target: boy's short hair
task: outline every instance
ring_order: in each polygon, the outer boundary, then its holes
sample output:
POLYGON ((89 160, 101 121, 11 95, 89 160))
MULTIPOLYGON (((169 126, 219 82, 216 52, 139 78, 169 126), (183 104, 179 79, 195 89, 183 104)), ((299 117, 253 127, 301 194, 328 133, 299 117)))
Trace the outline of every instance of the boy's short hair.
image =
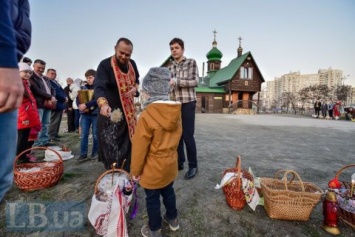
POLYGON ((184 41, 182 39, 178 38, 173 38, 170 42, 169 44, 170 46, 176 43, 183 49, 184 49, 184 41))
POLYGON ((95 77, 96 75, 96 71, 94 69, 90 69, 86 71, 85 74, 85 78, 89 77, 90 76, 91 76, 95 77))

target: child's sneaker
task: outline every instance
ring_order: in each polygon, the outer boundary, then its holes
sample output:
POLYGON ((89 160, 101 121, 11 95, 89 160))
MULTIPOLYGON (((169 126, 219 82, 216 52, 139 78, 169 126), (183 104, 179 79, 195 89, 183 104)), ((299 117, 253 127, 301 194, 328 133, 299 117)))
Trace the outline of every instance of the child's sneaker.
POLYGON ((178 218, 170 219, 168 219, 166 213, 162 216, 162 218, 164 221, 165 222, 168 224, 169 224, 170 229, 173 231, 175 231, 179 229, 179 222, 178 218))
POLYGON ((30 153, 28 154, 26 154, 27 159, 28 157, 28 162, 36 162, 37 160, 37 158, 33 155, 30 153))
POLYGON ((148 225, 143 225, 142 230, 141 228, 141 232, 142 236, 147 237, 162 237, 161 233, 161 229, 160 229, 156 231, 151 231, 148 225))

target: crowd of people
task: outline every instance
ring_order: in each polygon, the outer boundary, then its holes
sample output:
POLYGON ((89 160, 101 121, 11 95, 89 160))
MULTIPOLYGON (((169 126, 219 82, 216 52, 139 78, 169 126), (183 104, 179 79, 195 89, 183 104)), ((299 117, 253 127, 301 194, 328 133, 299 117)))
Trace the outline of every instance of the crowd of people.
POLYGON ((337 120, 340 118, 341 114, 342 106, 340 101, 338 101, 334 102, 333 99, 328 100, 330 101, 322 100, 321 100, 317 98, 314 104, 314 109, 315 113, 314 117, 316 118, 320 118, 333 119, 337 120))
POLYGON ((102 60, 96 70, 90 69, 85 72, 86 83, 79 79, 66 78, 67 86, 63 89, 57 80, 57 71, 53 68, 46 69, 46 62, 40 58, 33 61, 24 55, 30 46, 31 38, 31 24, 29 18, 29 1, 18 1, 0 0, 0 94, 0 154, 2 154, 0 169, 0 202, 13 182, 13 165, 16 155, 22 153, 19 162, 36 162, 36 158, 31 153, 29 147, 52 146, 64 135, 59 134, 63 113, 67 112, 67 133, 76 132, 80 133, 80 154, 77 159, 81 162, 88 159, 88 138, 91 130, 93 142, 90 158, 102 161, 106 169, 111 169, 113 164, 131 173, 133 177, 145 189, 149 222, 140 229, 143 236, 161 236, 161 221, 165 221, 173 231, 179 229, 178 213, 173 183, 177 176, 178 171, 184 169, 185 155, 185 147, 187 152, 188 169, 184 179, 194 178, 198 171, 196 144, 194 137, 196 99, 195 88, 198 82, 198 72, 195 60, 184 57, 184 41, 178 38, 172 39, 169 44, 173 60, 170 68, 152 67, 144 78, 142 84, 142 96, 144 109, 138 121, 135 112, 134 98, 139 96, 139 72, 135 61, 131 59, 133 44, 128 38, 119 38, 114 49, 114 55, 102 60), (167 213, 160 215, 160 195, 167 213))

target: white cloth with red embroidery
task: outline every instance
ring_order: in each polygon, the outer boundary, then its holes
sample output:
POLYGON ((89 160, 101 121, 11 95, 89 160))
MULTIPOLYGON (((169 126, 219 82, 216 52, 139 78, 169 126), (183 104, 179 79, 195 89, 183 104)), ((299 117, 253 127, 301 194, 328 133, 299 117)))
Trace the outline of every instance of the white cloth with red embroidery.
POLYGON ((242 178, 242 183, 243 191, 245 195, 246 201, 250 208, 254 211, 255 211, 256 207, 259 203, 260 199, 260 197, 254 185, 254 182, 244 178, 242 178))
POLYGON ((117 180, 116 184, 111 192, 108 193, 107 201, 101 201, 97 198, 96 194, 93 195, 91 204, 88 216, 88 219, 95 229, 97 234, 101 235, 105 237, 128 237, 128 234, 126 220, 126 214, 128 213, 132 198, 133 195, 126 195, 121 191, 120 182, 121 181, 117 180))

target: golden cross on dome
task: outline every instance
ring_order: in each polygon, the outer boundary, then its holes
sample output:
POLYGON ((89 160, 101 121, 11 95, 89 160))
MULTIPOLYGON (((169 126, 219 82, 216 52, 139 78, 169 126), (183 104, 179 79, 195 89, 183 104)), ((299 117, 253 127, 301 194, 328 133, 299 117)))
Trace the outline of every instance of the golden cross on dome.
POLYGON ((241 36, 238 38, 239 42, 239 47, 241 47, 241 42, 243 39, 242 40, 241 36))
POLYGON ((217 32, 215 29, 212 33, 214 34, 214 40, 216 40, 216 36, 217 32))

